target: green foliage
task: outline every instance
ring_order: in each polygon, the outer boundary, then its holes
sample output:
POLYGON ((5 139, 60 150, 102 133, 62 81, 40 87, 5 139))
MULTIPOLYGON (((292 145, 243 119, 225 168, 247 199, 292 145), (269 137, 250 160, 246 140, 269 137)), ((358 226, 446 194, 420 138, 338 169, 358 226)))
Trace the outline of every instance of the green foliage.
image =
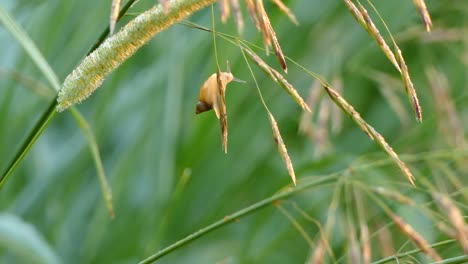
MULTIPOLYGON (((416 179, 416 188, 410 185, 388 157, 347 117, 334 114, 334 106, 324 93, 312 107, 314 114, 303 123, 326 132, 324 141, 298 133, 303 110, 257 67, 253 69, 266 103, 277 121, 295 168, 299 192, 239 219, 181 247, 161 259, 160 263, 304 263, 320 244, 320 228, 330 234, 325 238, 334 254, 327 261, 349 262, 351 229, 359 241, 362 219, 369 226, 373 261, 384 260, 385 245, 395 254, 418 249, 390 218, 389 212, 399 215, 430 243, 443 243, 435 250, 447 261, 463 259, 461 245, 437 227, 440 222, 455 230, 443 205, 434 201, 437 193, 448 194, 455 205, 466 215, 468 200, 465 131, 468 127, 467 59, 468 1, 458 0, 449 2, 427 1, 434 25, 433 34, 427 34, 411 1, 376 1, 375 5, 390 28, 401 48, 423 108, 424 120, 422 124, 415 122, 401 82, 382 81, 381 75, 398 80, 399 74, 367 33, 353 18, 341 1, 286 1, 301 23, 297 27, 270 3, 265 4, 284 53, 304 67, 321 75, 333 85, 333 80, 342 80, 342 95, 388 142, 412 171, 416 179), (446 78, 445 98, 436 93, 431 67, 446 78), (386 229, 392 239, 383 245, 378 241, 386 229), (320 121, 327 108, 331 111, 325 123, 320 121), (331 133, 337 118, 342 128, 331 133), (310 183, 334 177, 318 186, 310 183)), ((194 232, 239 210, 290 188, 290 179, 274 143, 268 119, 240 49, 222 38, 216 39, 219 62, 230 61, 233 74, 248 84, 231 83, 226 93, 227 110, 229 118, 229 151, 227 155, 222 151, 219 124, 214 113, 194 114, 200 86, 216 69, 211 33, 178 24, 161 33, 118 68, 90 98, 77 107, 86 119, 96 139, 112 193, 116 217, 112 220, 108 214, 93 160, 99 155, 89 150, 86 136, 68 112, 57 114, 0 191, 0 263, 29 263, 33 258, 39 263, 135 263, 194 232)), ((108 24, 111 1, 6 1, 0 4, 22 26, 62 81, 74 69, 108 24)), ((41 115, 49 106, 51 100, 34 92, 48 82, 53 73, 43 74, 2 24, 0 36, 0 170, 5 169, 41 115)), ((305 99, 315 81, 312 76, 289 61, 287 78, 305 99)), ((117 30, 132 17, 150 8, 155 1, 144 0, 135 5, 117 26, 117 30)), ((243 39, 262 46, 261 34, 247 21, 243 39)), ((208 7, 188 19, 206 27, 211 27, 211 13, 208 7)), ((216 24, 217 31, 235 35, 237 31, 231 18, 227 24, 216 24)), ((256 51, 269 65, 280 69, 275 57, 256 51)), ((428 258, 415 252, 413 261, 427 262, 428 258)), ((382 24, 376 23, 385 38, 382 24)))

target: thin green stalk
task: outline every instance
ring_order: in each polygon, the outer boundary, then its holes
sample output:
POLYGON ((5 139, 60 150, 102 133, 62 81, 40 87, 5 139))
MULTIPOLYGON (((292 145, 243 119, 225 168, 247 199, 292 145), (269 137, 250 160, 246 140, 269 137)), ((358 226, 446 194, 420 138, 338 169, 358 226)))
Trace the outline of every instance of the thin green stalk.
MULTIPOLYGON (((421 252, 421 249, 417 248, 419 249, 416 249, 401 253, 390 256, 379 260, 374 262, 371 263, 373 264, 381 264, 390 262, 398 259, 416 254, 421 252)), ((450 244, 454 243, 458 240, 452 239, 451 240, 447 240, 440 242, 429 245, 433 248, 436 248, 444 246, 450 244)), ((445 262, 436 262, 439 263, 447 263, 445 262)))
POLYGON ((289 189, 281 193, 276 194, 253 204, 232 214, 226 216, 222 219, 215 222, 191 234, 167 247, 159 251, 153 255, 141 261, 140 264, 152 263, 157 260, 179 248, 184 246, 205 235, 236 220, 274 203, 275 201, 287 198, 304 190, 320 185, 326 184, 338 180, 339 174, 333 174, 304 184, 298 185, 297 187, 289 189))
POLYGON ((36 141, 48 125, 57 112, 55 110, 56 104, 56 100, 53 100, 52 102, 33 128, 30 132, 28 136, 25 140, 16 154, 13 160, 9 165, 5 171, 0 177, 0 189, 2 188, 8 178, 12 174, 23 159, 36 141))
POLYGON ((455 257, 451 258, 448 258, 444 260, 437 262, 431 263, 434 264, 456 264, 467 263, 468 261, 468 255, 464 255, 455 257))

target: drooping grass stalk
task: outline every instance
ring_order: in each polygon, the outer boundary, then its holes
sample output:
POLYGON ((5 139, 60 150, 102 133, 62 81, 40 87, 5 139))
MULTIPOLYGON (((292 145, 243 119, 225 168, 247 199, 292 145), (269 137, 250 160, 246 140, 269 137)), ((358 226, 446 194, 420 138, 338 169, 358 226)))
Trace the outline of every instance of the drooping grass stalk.
POLYGON ((215 230, 239 219, 247 215, 257 211, 269 205, 273 205, 275 201, 284 199, 310 188, 318 186, 322 186, 334 182, 339 178, 340 174, 332 174, 306 183, 297 185, 298 186, 287 190, 255 203, 245 208, 226 216, 210 225, 203 228, 193 233, 163 249, 151 256, 141 261, 140 264, 145 264, 152 263, 157 260, 183 246, 215 230))
POLYGON ((276 120, 266 104, 259 86, 252 69, 247 59, 244 49, 239 44, 243 57, 248 67, 250 73, 253 79, 260 98, 263 105, 268 114, 273 133, 273 137, 278 149, 278 151, 280 154, 292 180, 294 185, 296 185, 296 178, 294 168, 291 160, 287 151, 286 145, 283 140, 276 120))
POLYGON ((173 1, 169 9, 165 13, 161 5, 157 5, 136 17, 126 25, 118 32, 105 40, 99 47, 83 60, 80 64, 71 74, 67 76, 59 93, 58 100, 57 110, 62 111, 75 104, 84 100, 99 87, 107 76, 129 58, 140 48, 151 40, 156 34, 187 17, 191 14, 216 1, 214 0, 186 0, 184 1, 173 1))

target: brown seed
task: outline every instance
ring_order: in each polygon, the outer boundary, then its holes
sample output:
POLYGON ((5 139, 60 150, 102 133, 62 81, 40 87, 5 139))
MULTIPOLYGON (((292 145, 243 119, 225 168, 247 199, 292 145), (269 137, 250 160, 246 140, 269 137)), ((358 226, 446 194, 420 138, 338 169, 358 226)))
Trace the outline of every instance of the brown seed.
POLYGON ((226 22, 230 15, 230 7, 229 0, 218 0, 218 4, 220 9, 221 15, 221 20, 224 24, 226 22))
POLYGON ((121 1, 119 0, 113 0, 112 2, 110 20, 110 25, 109 30, 110 28, 110 34, 113 34, 119 14, 121 1))
POLYGON ((244 26, 244 23, 242 14, 241 9, 239 4, 239 0, 231 0, 231 4, 233 11, 234 16, 236 23, 236 24, 238 31, 239 34, 242 35, 244 26))
POLYGON ((299 24, 297 19, 291 10, 280 0, 272 0, 273 3, 284 13, 285 13, 292 22, 297 25, 299 24))
POLYGON ((427 9, 427 8, 426 4, 424 0, 413 0, 413 1, 424 24, 427 32, 430 32, 432 27, 432 23, 431 18, 427 9))

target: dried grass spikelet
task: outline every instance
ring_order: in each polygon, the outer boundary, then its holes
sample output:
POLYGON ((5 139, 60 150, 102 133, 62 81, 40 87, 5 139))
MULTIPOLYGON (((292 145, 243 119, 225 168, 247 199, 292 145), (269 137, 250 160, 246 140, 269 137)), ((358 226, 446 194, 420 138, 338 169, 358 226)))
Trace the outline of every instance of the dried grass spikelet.
POLYGON ((257 19, 259 23, 260 31, 262 33, 263 37, 264 44, 265 50, 267 55, 269 55, 269 47, 271 47, 272 43, 270 32, 268 28, 267 23, 269 23, 269 19, 267 14, 264 8, 263 1, 264 0, 253 0, 255 1, 256 9, 255 8, 256 12, 257 19))
POLYGON ((221 15, 221 20, 224 24, 225 23, 230 15, 230 5, 229 0, 218 0, 218 4, 220 9, 221 15))
POLYGON ((170 0, 159 0, 159 2, 162 6, 165 14, 167 14, 169 10, 170 4, 170 0))
POLYGON ((465 146, 466 142, 464 136, 464 131, 462 122, 450 94, 450 89, 447 77, 442 72, 435 69, 434 67, 430 66, 425 68, 426 75, 432 90, 437 116, 438 126, 448 143, 452 146, 456 147, 465 146))
POLYGON ((358 241, 357 242, 356 234, 355 230, 351 228, 349 231, 349 263, 363 263, 361 258, 362 256, 358 241))
POLYGON ((330 87, 324 85, 324 88, 330 97, 350 118, 373 140, 387 153, 398 166, 405 175, 412 185, 414 185, 414 177, 409 169, 406 165, 398 156, 391 147, 379 133, 371 126, 365 122, 357 111, 338 93, 330 87))
POLYGON ((337 92, 330 87, 326 86, 323 86, 325 90, 338 107, 340 107, 345 113, 349 115, 352 120, 360 127, 362 131, 366 133, 373 141, 374 139, 368 128, 367 124, 362 118, 358 112, 337 92))
POLYGON ((112 3, 111 7, 110 24, 109 28, 110 30, 110 34, 113 34, 119 14, 121 1, 119 0, 113 0, 112 3))
POLYGON ((271 79, 279 84, 303 109, 310 112, 311 111, 309 107, 304 100, 299 94, 295 88, 284 78, 284 76, 264 62, 261 58, 248 49, 243 49, 251 60, 261 68, 271 79))
POLYGON ((233 10, 234 17, 238 31, 239 34, 241 35, 243 32, 244 26, 244 22, 241 9, 239 4, 239 0, 231 0, 232 12, 233 10))
POLYGON ((398 202, 402 204, 409 205, 413 205, 415 204, 413 200, 412 200, 406 196, 398 192, 389 190, 383 187, 375 187, 377 188, 372 188, 374 192, 375 192, 390 199, 398 202))
POLYGON ((260 24, 257 15, 257 8, 254 2, 254 0, 245 0, 246 9, 247 9, 249 16, 251 20, 259 32, 261 29, 260 24))
POLYGON ((378 230, 377 235, 378 240, 380 245, 379 250, 383 258, 386 257, 393 255, 395 252, 392 233, 388 227, 388 226, 383 223, 384 222, 379 222, 377 225, 378 230))
POLYGON ((413 0, 413 1, 424 24, 427 32, 430 32, 432 27, 432 23, 431 18, 427 9, 427 8, 426 4, 424 0, 413 0))
POLYGON ((438 222, 436 225, 436 226, 440 231, 444 233, 451 238, 456 240, 457 238, 457 233, 453 228, 448 226, 448 225, 443 222, 438 222))
POLYGON ((371 240, 369 232, 369 227, 368 227, 365 215, 365 203, 362 197, 361 193, 354 189, 355 205, 356 203, 358 221, 359 221, 360 238, 362 250, 362 264, 369 264, 371 261, 372 253, 371 244, 371 240))
POLYGON ((84 59, 72 73, 67 76, 58 95, 58 100, 57 111, 62 111, 73 105, 82 102, 101 85, 107 75, 113 71, 136 52, 142 46, 152 39, 154 35, 185 18, 196 11, 202 9, 216 0, 187 0, 172 2, 171 8, 167 14, 164 14, 159 4, 141 14, 135 18, 126 25, 118 32, 105 40, 97 49, 84 59))
POLYGON ((369 229, 365 221, 362 221, 359 226, 360 226, 360 234, 362 250, 362 259, 364 264, 368 264, 371 263, 371 255, 372 257, 370 240, 371 240, 369 233, 369 229))
POLYGON ((326 251, 324 241, 323 243, 322 240, 320 242, 315 249, 311 257, 307 263, 308 264, 320 264, 324 263, 324 260, 326 251))
MULTIPOLYGON (((312 140, 314 140, 315 129, 311 120, 314 114, 312 108, 310 112, 308 111, 303 111, 301 118, 301 120, 299 126, 299 133, 300 133, 307 136, 308 137, 312 140)), ((307 99, 307 105, 313 106, 317 105, 320 98, 322 94, 323 89, 322 91, 321 85, 319 81, 314 81, 310 89, 308 98, 307 99)))
POLYGON ((361 25, 366 31, 368 31, 368 27, 361 13, 354 3, 350 0, 344 0, 344 2, 346 6, 353 16, 361 25))
POLYGON ((366 29, 370 36, 374 38, 381 49, 387 57, 399 72, 401 72, 401 69, 399 64, 396 59, 394 54, 382 36, 370 17, 366 9, 360 4, 359 5, 359 9, 364 20, 367 26, 366 29))
MULTIPOLYGON (((337 134, 341 131, 342 127, 342 112, 336 105, 332 105, 331 108, 331 118, 330 116, 331 122, 331 131, 333 134, 337 134)), ((336 89, 338 93, 343 93, 344 86, 343 83, 343 79, 339 76, 335 76, 332 80, 331 85, 336 89)))
POLYGON ((326 153, 330 148, 331 145, 329 139, 328 127, 328 123, 330 119, 330 110, 332 105, 329 100, 322 100, 319 107, 317 120, 316 123, 316 127, 315 132, 313 136, 313 141, 316 146, 314 153, 315 157, 319 157, 326 153))
POLYGON ((296 17, 290 9, 284 4, 282 0, 270 0, 287 16, 294 24, 299 25, 299 23, 296 17))
POLYGON ((287 66, 285 58, 275 33, 268 16, 264 8, 263 4, 263 0, 257 0, 257 15, 261 28, 261 30, 264 36, 265 48, 268 55, 268 47, 271 46, 273 47, 275 54, 283 70, 287 73, 287 66))
POLYGON ((225 97, 225 91, 229 83, 235 79, 228 66, 228 72, 220 72, 218 69, 217 73, 212 74, 204 83, 200 89, 199 98, 196 108, 195 114, 199 114, 213 109, 216 115, 220 122, 221 131, 222 135, 222 140, 224 148, 225 153, 227 153, 227 147, 228 127, 226 106, 225 97))
POLYGON ((426 255, 436 261, 441 261, 442 259, 435 250, 430 245, 419 233, 414 230, 412 226, 405 222, 401 217, 389 212, 388 214, 393 220, 399 229, 426 255))
POLYGON ((410 77, 407 65, 406 64, 401 51, 399 47, 395 44, 396 53, 399 64, 401 68, 401 72, 402 78, 404 82, 405 87, 405 91, 413 108, 417 121, 422 122, 422 111, 416 91, 410 77))
POLYGON ((292 164, 291 160, 288 154, 286 146, 282 138, 279 130, 278 125, 273 115, 269 112, 268 113, 270 122, 272 129, 274 140, 278 148, 278 150, 285 164, 289 174, 295 186, 296 184, 296 179, 293 165, 292 164))
POLYGON ((375 39, 379 46, 385 54, 395 67, 400 73, 404 82, 407 95, 413 107, 416 117, 419 122, 422 122, 422 112, 417 95, 410 77, 407 66, 401 53, 401 51, 395 41, 393 41, 394 47, 395 45, 396 54, 394 54, 382 36, 370 17, 366 9, 359 2, 359 8, 357 8, 351 0, 345 0, 345 3, 352 14, 361 25, 365 22, 365 26, 363 26, 369 34, 371 36, 375 39))
POLYGON ((440 193, 433 193, 432 195, 439 206, 447 215, 449 220, 455 228, 456 234, 456 238, 459 242, 462 247, 465 254, 468 254, 468 227, 465 223, 464 218, 460 210, 447 196, 440 193))

